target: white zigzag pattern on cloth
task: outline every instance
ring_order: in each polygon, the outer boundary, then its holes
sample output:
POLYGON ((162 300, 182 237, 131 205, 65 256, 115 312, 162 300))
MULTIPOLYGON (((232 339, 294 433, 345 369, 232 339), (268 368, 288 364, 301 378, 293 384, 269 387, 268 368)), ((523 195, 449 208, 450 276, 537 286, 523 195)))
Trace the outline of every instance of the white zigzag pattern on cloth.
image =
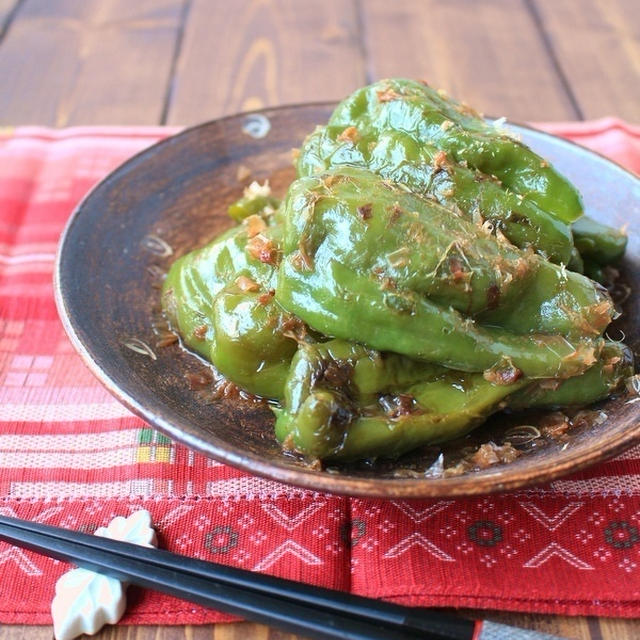
POLYGON ((553 516, 550 516, 546 513, 538 506, 531 502, 521 502, 520 505, 528 514, 550 531, 554 531, 583 506, 584 502, 571 502, 564 507, 553 516))
POLYGON ((42 570, 26 556, 24 552, 16 547, 12 546, 0 553, 0 566, 4 565, 12 561, 16 564, 18 568, 28 576, 38 576, 43 574, 42 570))
MULTIPOLYGON (((183 505, 178 506, 166 513, 162 519, 157 524, 157 528, 167 527, 172 525, 195 508, 194 505, 183 505)), ((139 507, 132 505, 131 509, 136 511, 139 507)))
POLYGON ((539 552, 522 566, 526 568, 538 568, 555 556, 560 558, 569 564, 580 570, 593 570, 594 567, 579 558, 555 542, 552 542, 539 552))
POLYGON ((276 505, 272 503, 261 504, 262 510, 266 513, 278 524, 290 532, 294 531, 298 527, 307 520, 314 514, 325 506, 324 500, 319 500, 309 505, 292 516, 287 515, 276 505))
MULTIPOLYGON (((38 576, 43 574, 42 570, 20 549, 10 545, 6 550, 0 553, 0 566, 12 561, 16 564, 20 570, 29 576, 38 576)), ((61 506, 53 506, 44 510, 37 516, 33 518, 33 521, 43 523, 60 512, 64 508, 61 506)), ((9 507, 0 507, 0 515, 8 517, 18 517, 13 509, 9 507)))
POLYGON ((422 534, 415 532, 401 541, 386 552, 383 557, 385 558, 395 558, 405 553, 414 546, 419 546, 441 561, 451 562, 455 562, 456 560, 422 535, 422 534))
POLYGON ((266 556, 254 567, 253 571, 264 571, 270 568, 283 557, 289 553, 308 565, 322 565, 323 561, 307 549, 294 541, 289 539, 282 544, 266 556))
POLYGON ((455 502, 453 501, 440 501, 435 504, 420 510, 418 510, 405 501, 392 501, 392 504, 399 509, 416 523, 420 523, 445 509, 449 506, 455 502))
MULTIPOLYGON (((58 514, 63 510, 63 506, 51 506, 53 507, 46 508, 35 517, 31 518, 34 522, 44 523, 52 517, 58 514)), ((15 518, 18 517, 16 513, 12 508, 4 506, 5 507, 0 507, 0 515, 7 517, 11 517, 15 518)))

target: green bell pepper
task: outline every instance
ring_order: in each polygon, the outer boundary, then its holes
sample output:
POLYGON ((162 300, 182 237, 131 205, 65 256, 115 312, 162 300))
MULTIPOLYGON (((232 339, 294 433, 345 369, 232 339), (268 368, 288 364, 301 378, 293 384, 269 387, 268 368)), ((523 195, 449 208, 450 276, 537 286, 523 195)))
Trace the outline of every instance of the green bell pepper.
POLYGON ((321 333, 345 339, 356 338, 374 348, 393 351, 465 371, 481 371, 499 366, 507 358, 523 374, 530 377, 566 377, 583 372, 593 361, 602 343, 597 339, 614 315, 613 305, 606 292, 586 278, 543 260, 531 251, 523 251, 428 199, 420 198, 361 169, 345 168, 293 182, 281 210, 284 220, 283 257, 278 274, 276 298, 282 306, 321 333))
POLYGON ((448 208, 458 209, 470 218, 489 220, 520 248, 531 246, 555 262, 567 264, 571 256, 572 240, 569 223, 582 215, 582 206, 578 191, 543 159, 523 144, 506 135, 460 104, 413 80, 394 79, 382 81, 356 91, 336 108, 326 127, 320 127, 305 140, 297 160, 298 176, 308 176, 332 167, 355 166, 369 169, 385 178, 405 185, 415 192, 429 195, 448 208))
MULTIPOLYGON (((178 259, 172 266, 163 285, 163 306, 171 324, 179 333, 185 345, 214 364, 220 373, 251 393, 272 398, 281 398, 290 361, 297 348, 297 341, 306 330, 303 324, 281 308, 274 298, 278 253, 282 226, 278 224, 272 208, 278 201, 271 199, 260 209, 251 208, 241 224, 227 231, 206 246, 178 259)), ((234 209, 236 213, 247 204, 246 195, 234 209)))
POLYGON ((286 386, 283 407, 276 411, 276 435, 285 447, 320 459, 345 461, 375 457, 396 457, 416 447, 440 443, 463 435, 500 408, 547 407, 589 404, 605 397, 620 386, 623 379, 632 373, 630 352, 618 343, 607 343, 598 361, 582 376, 562 381, 546 380, 532 383, 522 378, 510 385, 497 384, 476 373, 465 374, 432 365, 421 372, 421 365, 394 354, 382 354, 358 345, 335 340, 323 344, 301 345, 293 360, 286 386))

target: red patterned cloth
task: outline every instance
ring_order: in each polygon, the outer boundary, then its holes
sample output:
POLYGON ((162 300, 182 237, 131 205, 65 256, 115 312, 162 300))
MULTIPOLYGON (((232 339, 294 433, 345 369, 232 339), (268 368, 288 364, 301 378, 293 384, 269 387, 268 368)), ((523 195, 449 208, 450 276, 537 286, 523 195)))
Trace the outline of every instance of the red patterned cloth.
MULTIPOLYGON (((133 153, 171 132, 165 128, 78 128, 56 131, 33 127, 0 131, 0 513, 88 531, 141 507, 151 510, 161 546, 181 553, 408 604, 477 607, 555 613, 629 617, 640 615, 640 447, 585 472, 528 491, 460 500, 389 501, 356 499, 311 493, 252 476, 198 455, 149 428, 112 398, 89 373, 66 339, 54 306, 51 281, 57 240, 69 213, 90 186, 133 153)), ((0 623, 49 623, 54 581, 68 567, 63 564, 0 542, 0 623)), ((547 129, 604 153, 640 172, 640 130, 608 118, 599 122, 547 125, 547 129)), ((130 588, 126 623, 176 624, 225 620, 225 616, 166 596, 130 588)))

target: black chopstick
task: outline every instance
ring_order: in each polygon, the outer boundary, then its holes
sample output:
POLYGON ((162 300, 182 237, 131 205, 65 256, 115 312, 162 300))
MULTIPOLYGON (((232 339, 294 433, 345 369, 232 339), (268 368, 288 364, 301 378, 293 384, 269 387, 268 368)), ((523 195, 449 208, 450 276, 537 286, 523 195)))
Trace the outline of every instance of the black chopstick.
POLYGON ((190 558, 165 551, 66 530, 38 523, 0 516, 0 538, 19 545, 137 585, 159 591, 245 618, 322 640, 398 640, 419 638, 437 640, 471 640, 474 635, 475 622, 438 612, 404 607, 340 592, 190 558))

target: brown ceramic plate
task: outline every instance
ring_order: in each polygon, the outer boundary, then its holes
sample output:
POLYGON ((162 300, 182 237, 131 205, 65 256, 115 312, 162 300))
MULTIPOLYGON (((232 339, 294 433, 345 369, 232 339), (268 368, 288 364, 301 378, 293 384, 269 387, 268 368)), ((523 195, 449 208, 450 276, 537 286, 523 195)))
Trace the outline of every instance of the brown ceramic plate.
MULTIPOLYGON (((421 472, 431 464, 439 452, 429 449, 381 468, 357 467, 321 471, 308 468, 302 460, 282 453, 272 434, 273 419, 268 408, 240 399, 212 402, 192 389, 184 372, 204 372, 205 364, 176 344, 157 349, 153 326, 159 295, 154 283, 176 257, 210 240, 231 223, 225 208, 243 192, 238 172, 240 166, 250 169, 252 179, 269 179, 276 193, 281 194, 292 179, 291 152, 316 125, 326 121, 332 109, 331 104, 284 107, 229 117, 191 128, 138 154, 97 185, 74 212, 62 238, 56 272, 56 300, 67 332, 88 366, 113 394, 138 415, 170 437, 216 459, 260 475, 316 490, 367 496, 408 497, 468 495, 510 489, 549 481, 611 456, 640 441, 640 405, 627 397, 607 401, 598 408, 600 419, 573 429, 569 442, 539 439, 523 447, 526 452, 512 463, 454 477, 422 477, 421 472), (124 345, 138 340, 152 347, 154 358, 124 345)), ((617 327, 625 332, 627 344, 640 354, 640 299, 635 293, 640 285, 640 181, 620 167, 580 147, 528 128, 514 127, 529 145, 551 161, 581 189, 589 215, 613 225, 628 225, 630 239, 623 275, 633 288, 617 327)), ((471 442, 501 441, 508 424, 494 419, 468 439, 449 446, 446 459, 455 460, 471 442)))

